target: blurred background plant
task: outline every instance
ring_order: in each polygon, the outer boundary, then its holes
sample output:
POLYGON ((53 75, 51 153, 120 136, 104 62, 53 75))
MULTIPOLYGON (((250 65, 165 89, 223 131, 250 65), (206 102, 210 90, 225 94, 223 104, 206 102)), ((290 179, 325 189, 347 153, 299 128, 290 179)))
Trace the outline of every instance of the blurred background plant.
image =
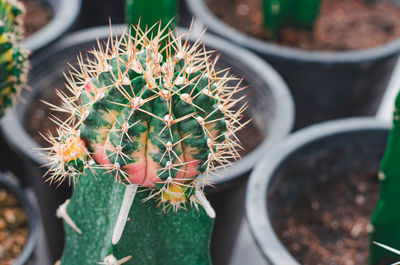
POLYGON ((280 28, 285 25, 292 24, 298 27, 309 29, 312 29, 318 15, 320 6, 321 0, 263 0, 264 24, 267 29, 269 29, 272 36, 276 37, 280 28))

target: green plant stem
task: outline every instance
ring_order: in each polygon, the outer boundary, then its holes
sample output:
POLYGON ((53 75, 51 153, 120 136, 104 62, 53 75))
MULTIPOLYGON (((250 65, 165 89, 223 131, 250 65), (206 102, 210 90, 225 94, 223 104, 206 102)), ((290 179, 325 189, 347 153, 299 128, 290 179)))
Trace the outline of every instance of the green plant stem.
POLYGON ((381 163, 380 171, 379 175, 380 179, 380 196, 375 210, 371 218, 371 222, 373 229, 370 235, 370 264, 379 264, 384 260, 390 260, 399 256, 383 248, 372 243, 374 241, 391 247, 396 249, 400 249, 400 169, 400 118, 399 114, 400 106, 400 93, 395 100, 395 108, 393 122, 393 127, 390 133, 385 153, 381 163))
POLYGON ((61 261, 61 265, 92 265, 103 261, 105 257, 112 254, 119 260, 132 255, 132 258, 122 265, 211 265, 209 250, 209 246, 213 225, 213 219, 209 218, 202 207, 198 209, 188 206, 187 210, 182 209, 176 213, 171 210, 164 214, 162 207, 157 207, 157 201, 153 199, 143 202, 149 195, 149 191, 144 188, 139 188, 133 204, 121 239, 116 245, 112 245, 111 238, 120 208, 125 190, 125 186, 115 181, 114 175, 103 170, 96 170, 96 177, 87 169, 74 190, 73 195, 66 209, 68 214, 83 234, 78 233, 65 222, 64 226, 66 234, 65 248, 61 261))
POLYGON ((137 25, 140 20, 140 25, 143 31, 144 30, 149 27, 154 25, 161 20, 161 26, 164 27, 171 21, 168 27, 172 30, 174 29, 178 21, 178 6, 179 0, 126 0, 125 9, 125 15, 127 23, 137 25))
POLYGON ((303 28, 310 29, 312 28, 318 15, 321 0, 263 0, 264 25, 271 33, 272 37, 277 37, 278 32, 282 26, 288 24, 292 24, 297 27, 303 28))

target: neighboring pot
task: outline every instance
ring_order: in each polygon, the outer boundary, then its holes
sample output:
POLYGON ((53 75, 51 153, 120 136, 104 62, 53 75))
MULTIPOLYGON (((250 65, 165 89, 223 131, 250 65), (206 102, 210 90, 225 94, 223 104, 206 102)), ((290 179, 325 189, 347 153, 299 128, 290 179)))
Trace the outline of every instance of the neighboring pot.
POLYGON ((235 29, 216 17, 206 5, 206 0, 186 0, 188 7, 195 16, 197 20, 212 32, 230 41, 255 52, 262 57, 280 73, 292 91, 296 106, 296 129, 317 122, 337 118, 355 116, 374 115, 378 109, 381 99, 389 81, 400 51, 400 38, 382 45, 372 48, 355 51, 325 52, 319 51, 309 51, 275 44, 259 39, 235 29))
MULTIPOLYGON (((232 67, 231 72, 237 76, 245 77, 244 85, 250 85, 246 92, 249 103, 248 112, 258 130, 263 134, 262 144, 242 158, 236 165, 219 172, 220 176, 215 178, 216 182, 216 189, 206 189, 208 197, 217 213, 214 233, 211 247, 214 263, 220 265, 228 263, 244 212, 244 200, 245 184, 249 173, 262 153, 280 139, 286 136, 291 130, 294 120, 294 108, 292 99, 286 85, 275 71, 261 59, 249 52, 214 36, 206 34, 203 39, 207 48, 221 51, 221 57, 216 67, 220 68, 232 67)), ((27 109, 27 105, 18 105, 14 110, 10 111, 3 121, 2 128, 7 142, 23 157, 30 161, 30 172, 33 184, 38 192, 39 200, 42 209, 46 210, 44 218, 47 228, 47 233, 54 258, 59 257, 62 247, 62 231, 61 222, 55 219, 54 214, 58 205, 68 198, 70 190, 67 184, 57 189, 48 187, 41 177, 47 168, 37 168, 46 163, 31 150, 39 147, 27 133, 23 126, 27 109)), ((47 93, 54 93, 53 88, 63 86, 65 80, 61 72, 67 71, 67 62, 76 62, 76 56, 78 52, 91 48, 96 45, 97 37, 101 40, 109 36, 110 28, 105 26, 81 31, 68 36, 54 45, 52 49, 35 57, 32 61, 33 68, 30 74, 30 84, 33 88, 33 93, 27 95, 26 100, 30 102, 47 93)), ((115 28, 120 29, 124 26, 120 25, 115 28)), ((184 31, 180 28, 179 33, 184 31)))
POLYGON ((297 132, 266 153, 254 170, 250 177, 246 197, 246 213, 250 228, 254 238, 265 257, 271 264, 300 265, 288 251, 279 239, 273 227, 273 220, 279 217, 287 205, 294 201, 302 194, 316 184, 322 184, 330 180, 354 173, 364 173, 369 176, 378 173, 380 161, 384 151, 389 131, 390 125, 371 118, 348 118, 314 125, 297 132))
POLYGON ((38 224, 38 218, 35 207, 31 203, 26 195, 24 190, 20 186, 16 184, 6 177, 0 171, 0 185, 2 186, 10 192, 14 193, 18 199, 26 213, 28 221, 28 225, 29 233, 27 240, 23 249, 16 260, 13 265, 26 265, 30 264, 34 259, 33 255, 38 242, 38 224))
POLYGON ((69 30, 74 24, 80 12, 81 6, 81 0, 38 0, 43 1, 48 4, 51 8, 53 12, 53 17, 51 21, 45 26, 41 29, 25 39, 23 42, 23 47, 31 51, 32 52, 36 52, 44 48, 59 38, 69 30))
POLYGON ((107 25, 111 23, 114 25, 124 23, 124 8, 125 0, 112 0, 114 1, 106 0, 84 0, 82 3, 82 11, 78 19, 78 24, 77 22, 78 29, 107 25))

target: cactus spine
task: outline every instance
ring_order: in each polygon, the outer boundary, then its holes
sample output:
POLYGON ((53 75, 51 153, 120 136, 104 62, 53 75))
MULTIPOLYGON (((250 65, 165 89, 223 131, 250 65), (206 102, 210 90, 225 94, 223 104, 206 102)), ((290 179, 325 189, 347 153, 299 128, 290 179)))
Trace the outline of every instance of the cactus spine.
POLYGON ((177 37, 165 27, 152 36, 154 29, 144 32, 138 27, 133 26, 130 32, 117 39, 110 38, 106 47, 101 47, 91 52, 93 58, 84 63, 81 59, 79 69, 71 72, 68 88, 73 96, 58 92, 64 103, 62 107, 54 107, 60 111, 71 113, 71 117, 65 121, 57 121, 60 126, 57 136, 48 135, 48 140, 52 145, 49 151, 51 181, 59 182, 68 179, 76 184, 72 199, 61 207, 57 214, 65 220, 66 247, 60 264, 94 264, 100 261, 104 264, 201 265, 210 265, 209 245, 215 214, 202 192, 204 185, 208 183, 207 177, 212 170, 228 164, 239 155, 235 149, 240 145, 234 135, 242 126, 239 121, 245 106, 240 106, 242 98, 235 98, 234 94, 241 90, 240 83, 225 70, 215 71, 216 59, 198 42, 191 45, 183 36, 177 37), (206 178, 197 178, 201 173, 206 178))
POLYGON ((18 43, 22 40, 23 23, 22 19, 23 7, 19 2, 11 0, 0 0, 0 119, 5 113, 6 108, 11 106, 16 95, 20 93, 22 87, 26 81, 27 61, 28 52, 22 49, 18 43))
POLYGON ((271 32, 272 36, 276 37, 280 27, 288 23, 294 24, 295 26, 307 28, 309 29, 312 28, 318 15, 321 0, 263 0, 264 22, 265 27, 271 32))
POLYGON ((400 214, 399 212, 400 204, 398 199, 400 187, 400 111, 400 92, 395 101, 395 107, 393 117, 393 127, 390 133, 384 156, 381 162, 379 177, 380 181, 380 196, 375 210, 371 218, 371 222, 373 229, 370 235, 370 264, 379 264, 384 260, 389 260, 396 257, 395 254, 375 244, 372 244, 374 241, 391 247, 395 249, 400 249, 400 231, 399 227, 400 219, 400 214))

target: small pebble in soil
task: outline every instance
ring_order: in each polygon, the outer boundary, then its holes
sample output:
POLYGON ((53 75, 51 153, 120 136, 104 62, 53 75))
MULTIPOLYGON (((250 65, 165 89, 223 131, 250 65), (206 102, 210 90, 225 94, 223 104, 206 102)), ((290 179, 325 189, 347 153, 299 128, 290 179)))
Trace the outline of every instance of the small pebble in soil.
POLYGON ((250 10, 249 6, 245 4, 239 4, 237 7, 236 11, 239 15, 244 16, 248 15, 248 14, 250 10))
POLYGON ((331 222, 331 228, 335 230, 337 230, 340 226, 339 222, 335 220, 331 222))
POLYGON ((357 195, 355 200, 358 205, 360 205, 364 204, 365 200, 365 197, 361 195, 357 195))
POLYGON ((312 209, 314 210, 318 210, 319 208, 319 202, 317 201, 313 201, 311 205, 312 209))

